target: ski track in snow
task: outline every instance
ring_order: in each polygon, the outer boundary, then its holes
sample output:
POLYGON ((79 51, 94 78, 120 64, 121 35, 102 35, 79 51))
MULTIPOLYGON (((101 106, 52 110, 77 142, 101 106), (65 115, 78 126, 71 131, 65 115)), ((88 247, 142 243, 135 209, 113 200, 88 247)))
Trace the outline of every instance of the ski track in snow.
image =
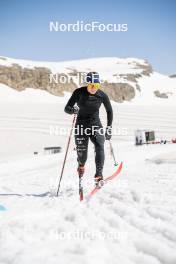
MULTIPOLYGON (((114 136, 113 143, 117 157, 125 163, 121 174, 89 200, 85 199, 81 204, 78 198, 78 180, 76 170, 76 156, 73 150, 73 139, 71 146, 62 182, 59 197, 52 196, 51 193, 55 192, 58 182, 64 156, 65 148, 62 153, 54 155, 43 155, 42 148, 52 144, 64 147, 67 141, 67 137, 59 137, 42 134, 42 130, 48 131, 48 125, 55 124, 61 126, 65 123, 68 128, 72 118, 61 112, 63 105, 51 105, 46 108, 44 104, 30 108, 15 109, 13 103, 9 108, 0 106, 0 135, 6 135, 6 141, 1 140, 0 161, 0 203, 6 207, 8 211, 0 211, 0 264, 57 263, 83 263, 140 264, 176 264, 176 212, 175 208, 176 200, 176 188, 175 182, 176 168, 175 164, 164 163, 159 165, 152 158, 159 154, 175 151, 175 144, 137 147, 132 144, 134 129, 147 127, 159 131, 158 137, 163 136, 169 138, 175 135, 176 128, 175 121, 176 107, 158 107, 152 111, 150 107, 141 110, 136 106, 114 106, 115 117, 114 126, 128 127, 128 135, 114 136), (32 154, 35 149, 40 149, 38 157, 32 154), (14 154, 18 145, 18 151, 16 157, 14 154), (34 130, 33 134, 30 133, 30 128, 34 130), (24 128, 29 129, 26 133, 24 128)), ((94 161, 94 153, 91 143, 89 149, 89 155, 84 178, 84 191, 85 196, 93 189, 94 161)), ((106 142, 106 158, 104 176, 110 175, 114 170, 112 159, 109 153, 109 147, 106 142)))

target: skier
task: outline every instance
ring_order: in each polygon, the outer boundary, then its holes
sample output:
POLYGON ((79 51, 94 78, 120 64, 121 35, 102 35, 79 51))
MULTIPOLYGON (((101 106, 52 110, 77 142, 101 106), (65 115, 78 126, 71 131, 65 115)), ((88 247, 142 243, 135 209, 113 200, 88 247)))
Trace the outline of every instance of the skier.
POLYGON ((89 137, 94 145, 95 149, 95 162, 96 166, 95 181, 95 185, 98 187, 99 181, 103 180, 103 169, 105 156, 104 151, 104 145, 105 139, 110 141, 112 134, 112 128, 113 112, 111 104, 109 99, 107 95, 100 89, 100 85, 99 74, 96 72, 89 72, 86 77, 87 86, 76 89, 73 93, 71 97, 65 107, 65 112, 69 114, 77 114, 77 118, 75 126, 75 141, 77 152, 78 169, 78 173, 79 177, 82 177, 85 171, 85 164, 87 159, 88 145, 89 137), (103 103, 107 113, 107 125, 105 135, 104 135, 102 125, 99 116, 99 109, 102 103, 103 103))

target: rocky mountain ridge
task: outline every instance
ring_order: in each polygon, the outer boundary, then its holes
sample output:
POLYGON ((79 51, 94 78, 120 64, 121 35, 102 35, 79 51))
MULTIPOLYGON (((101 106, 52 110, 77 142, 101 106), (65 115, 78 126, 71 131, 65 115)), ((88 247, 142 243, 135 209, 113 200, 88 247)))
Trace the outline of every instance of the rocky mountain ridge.
MULTIPOLYGON (((142 90, 139 84, 139 80, 144 77, 149 77, 153 72, 152 66, 146 60, 142 60, 130 58, 125 59, 113 58, 100 58, 83 60, 77 61, 52 63, 42 62, 35 62, 11 59, 6 57, 0 57, 0 82, 19 91, 23 90, 27 88, 32 88, 46 90, 52 94, 60 96, 64 96, 64 91, 72 92, 76 88, 82 85, 85 85, 84 81, 79 77, 84 73, 91 71, 98 71, 102 79, 101 89, 107 93, 111 99, 117 102, 129 101, 135 98, 136 94, 142 90), (57 78, 57 82, 53 81, 57 78)), ((160 93, 156 86, 155 96, 166 98, 166 96, 160 93)))

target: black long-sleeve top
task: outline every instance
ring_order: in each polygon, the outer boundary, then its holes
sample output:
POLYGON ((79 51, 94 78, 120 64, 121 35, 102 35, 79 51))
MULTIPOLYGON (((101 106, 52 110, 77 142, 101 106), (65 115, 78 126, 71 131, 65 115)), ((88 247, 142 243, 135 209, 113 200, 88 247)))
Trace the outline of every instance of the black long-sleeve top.
POLYGON ((76 89, 73 93, 66 106, 65 107, 65 112, 69 114, 73 114, 73 107, 76 103, 77 104, 79 108, 78 117, 83 119, 95 117, 93 118, 99 118, 99 109, 102 103, 103 103, 107 113, 107 126, 111 126, 112 125, 113 117, 113 112, 111 104, 109 98, 106 93, 99 89, 95 94, 90 94, 87 89, 87 87, 83 87, 76 89))

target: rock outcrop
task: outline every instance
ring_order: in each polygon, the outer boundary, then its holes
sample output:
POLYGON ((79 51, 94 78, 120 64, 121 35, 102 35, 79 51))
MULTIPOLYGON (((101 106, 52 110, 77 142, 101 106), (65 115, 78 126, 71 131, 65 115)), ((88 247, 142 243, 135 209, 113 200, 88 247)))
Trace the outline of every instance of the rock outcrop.
POLYGON ((164 98, 167 99, 168 97, 169 96, 165 93, 161 93, 157 90, 155 91, 154 92, 155 96, 160 98, 164 98))
POLYGON ((174 74, 172 75, 168 76, 171 78, 176 78, 176 74, 174 74))

